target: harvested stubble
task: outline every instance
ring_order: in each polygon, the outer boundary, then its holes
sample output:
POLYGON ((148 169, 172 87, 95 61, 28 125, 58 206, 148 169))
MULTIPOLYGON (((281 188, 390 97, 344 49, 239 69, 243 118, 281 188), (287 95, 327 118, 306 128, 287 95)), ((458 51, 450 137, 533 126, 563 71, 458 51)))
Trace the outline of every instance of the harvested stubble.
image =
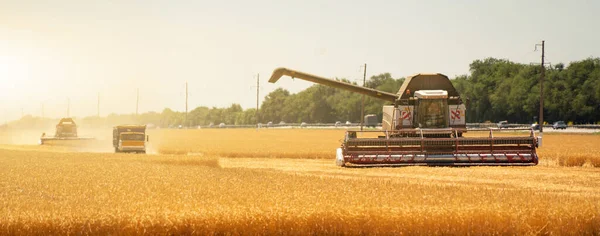
POLYGON ((50 152, 0 149, 0 231, 7 234, 277 234, 489 234, 600 234, 600 172, 593 169, 553 167, 513 168, 432 168, 420 167, 398 168, 346 169, 335 167, 330 160, 273 159, 269 158, 216 158, 212 157, 50 152))

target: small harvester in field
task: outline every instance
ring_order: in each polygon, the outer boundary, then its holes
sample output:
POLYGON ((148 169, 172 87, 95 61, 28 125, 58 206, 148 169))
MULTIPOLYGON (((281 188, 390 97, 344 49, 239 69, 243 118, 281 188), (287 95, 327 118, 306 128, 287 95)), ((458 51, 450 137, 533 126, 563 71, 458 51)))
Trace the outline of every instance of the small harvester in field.
POLYGON ((56 126, 55 133, 53 137, 47 137, 44 132, 40 139, 40 144, 47 144, 50 142, 54 143, 59 142, 69 142, 81 140, 93 140, 93 137, 79 137, 77 131, 77 126, 72 118, 62 118, 56 126))
POLYGON ((467 129, 465 115, 466 107, 458 93, 447 76, 440 74, 419 74, 406 78, 397 94, 377 90, 284 68, 277 68, 268 82, 275 83, 284 75, 354 92, 388 101, 389 105, 383 105, 382 130, 372 131, 347 131, 341 147, 336 150, 336 162, 338 166, 355 165, 433 165, 440 166, 447 165, 470 166, 489 165, 537 165, 538 161, 536 150, 542 139, 537 137, 532 129, 511 129, 508 135, 497 129, 467 129), (483 136, 463 137, 467 131, 477 133, 485 132, 483 136), (526 135, 517 136, 518 132, 525 133, 526 135))

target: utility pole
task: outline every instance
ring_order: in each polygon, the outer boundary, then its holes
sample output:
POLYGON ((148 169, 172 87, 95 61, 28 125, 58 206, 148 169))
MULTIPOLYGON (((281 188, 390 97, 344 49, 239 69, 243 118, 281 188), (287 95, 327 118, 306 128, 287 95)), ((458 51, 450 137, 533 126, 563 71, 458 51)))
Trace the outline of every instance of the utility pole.
POLYGON ((258 127, 259 122, 259 91, 260 86, 259 82, 260 74, 257 74, 256 79, 256 111, 255 111, 256 127, 258 132, 259 126, 258 127))
POLYGON ((185 87, 185 120, 184 125, 187 129, 188 123, 188 83, 186 80, 185 87))
POLYGON ((100 94, 98 91, 97 102, 97 116, 99 119, 100 115, 100 94))
POLYGON ((535 47, 537 51, 537 46, 541 46, 542 53, 541 58, 541 67, 540 88, 540 99, 539 118, 539 122, 538 120, 540 134, 541 133, 543 133, 543 121, 544 123, 543 114, 543 99, 544 95, 543 90, 543 84, 545 77, 545 61, 544 63, 545 55, 545 42, 543 39, 541 44, 536 44, 535 47))
POLYGON ((136 108, 136 116, 138 115, 139 103, 139 87, 137 90, 136 108))
POLYGON ((259 74, 257 74, 257 83, 256 88, 257 86, 256 97, 256 110, 255 112, 257 129, 258 131, 259 115, 259 74))
MULTIPOLYGON (((361 115, 360 119, 361 121, 360 130, 363 131, 364 119, 364 104, 365 96, 363 93, 362 97, 361 108, 361 115)), ((366 73, 367 65, 365 62, 364 66, 363 83, 363 87, 365 86, 366 82, 366 73)))

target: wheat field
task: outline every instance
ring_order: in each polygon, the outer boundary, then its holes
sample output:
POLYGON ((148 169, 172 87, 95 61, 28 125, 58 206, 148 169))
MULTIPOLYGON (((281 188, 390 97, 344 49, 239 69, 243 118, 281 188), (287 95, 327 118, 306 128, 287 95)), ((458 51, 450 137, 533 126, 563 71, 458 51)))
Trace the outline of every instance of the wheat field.
POLYGON ((0 144, 0 234, 21 235, 28 234, 91 234, 96 235, 117 234, 126 235, 149 234, 291 234, 296 235, 319 234, 429 234, 478 235, 519 234, 534 235, 545 234, 600 235, 600 168, 594 168, 599 152, 600 135, 545 134, 543 147, 538 150, 541 157, 540 165, 533 167, 481 167, 459 168, 435 167, 371 168, 340 168, 334 165, 333 152, 343 135, 343 130, 150 130, 152 155, 116 154, 102 151, 98 146, 111 144, 98 132, 99 142, 88 149, 79 148, 8 143, 0 144))
MULTIPOLYGON (((346 130, 341 129, 337 130, 291 129, 286 130, 268 129, 258 131, 253 129, 206 129, 204 130, 166 130, 154 131, 150 133, 153 137, 152 146, 154 152, 162 154, 198 155, 225 157, 259 157, 282 158, 320 159, 332 159, 335 148, 339 147, 343 139, 346 130)), ((538 149, 538 153, 541 157, 541 165, 582 166, 589 166, 600 167, 600 135, 582 134, 546 133, 543 138, 542 148, 538 149)), ((529 132, 496 132, 495 136, 528 136, 529 132)), ((488 136, 489 132, 470 132, 464 136, 488 136)))

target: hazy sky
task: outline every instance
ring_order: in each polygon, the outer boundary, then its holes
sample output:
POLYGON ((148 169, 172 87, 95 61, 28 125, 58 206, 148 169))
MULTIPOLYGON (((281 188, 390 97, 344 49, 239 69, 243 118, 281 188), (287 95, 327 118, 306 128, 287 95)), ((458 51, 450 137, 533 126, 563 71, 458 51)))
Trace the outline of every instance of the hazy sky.
POLYGON ((284 79, 275 84, 265 82, 274 68, 282 66, 328 77, 343 77, 353 80, 362 80, 361 64, 367 63, 367 76, 390 71, 395 78, 421 72, 441 72, 451 77, 468 73, 468 65, 474 60, 489 57, 503 58, 522 63, 539 62, 540 52, 533 52, 534 44, 546 39, 547 62, 558 63, 600 56, 600 1, 388 1, 262 1, 46 1, 0 0, 0 118, 0 122, 17 119, 24 113, 40 117, 43 103, 46 117, 66 116, 68 97, 71 102, 71 116, 96 115, 97 93, 101 98, 101 115, 135 112, 136 88, 140 89, 140 112, 160 111, 166 107, 184 111, 185 81, 189 83, 189 107, 206 106, 225 107, 237 102, 247 109, 255 106, 256 74, 261 73, 261 102, 266 94, 280 86, 297 93, 312 84, 304 81, 284 79))

